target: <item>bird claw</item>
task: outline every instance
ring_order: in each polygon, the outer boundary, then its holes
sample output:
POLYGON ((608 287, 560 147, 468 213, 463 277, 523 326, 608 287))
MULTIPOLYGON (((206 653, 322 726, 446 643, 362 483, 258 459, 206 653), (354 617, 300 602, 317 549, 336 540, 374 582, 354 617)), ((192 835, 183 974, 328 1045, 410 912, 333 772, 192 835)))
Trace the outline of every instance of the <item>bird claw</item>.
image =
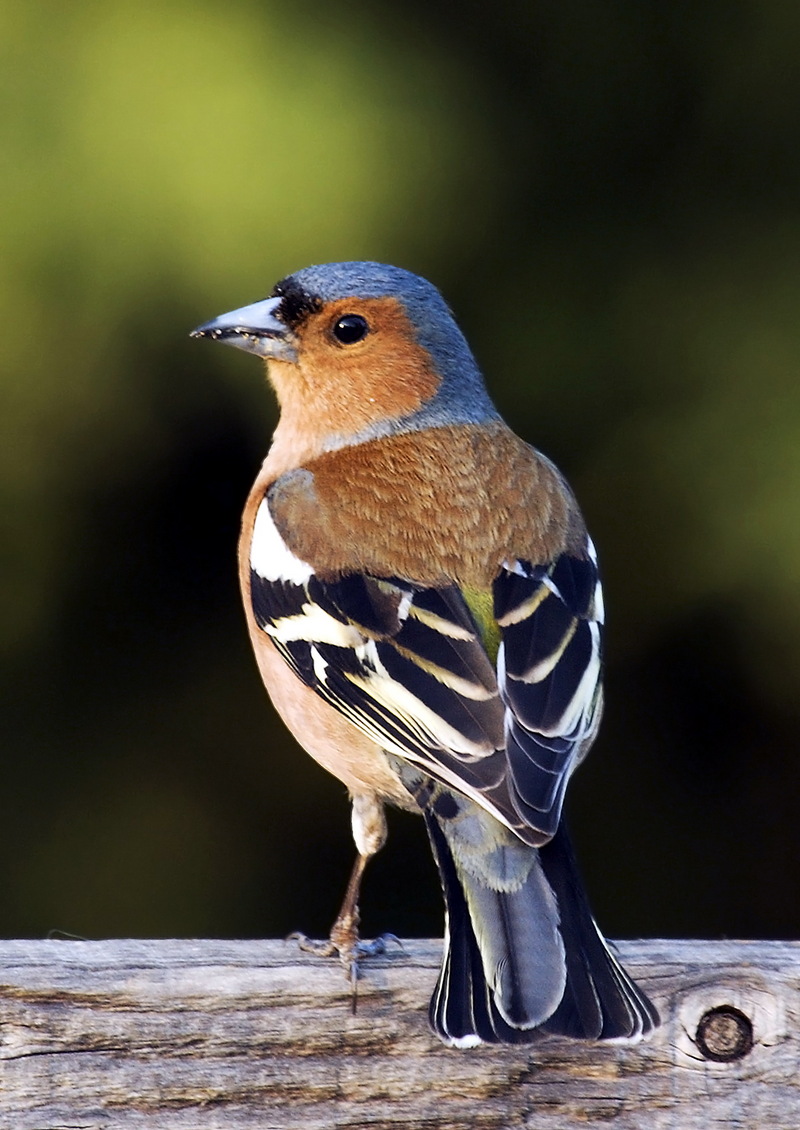
POLYGON ((354 949, 359 957, 368 957, 380 955, 385 953, 387 948, 387 943, 395 943, 402 951, 404 948, 401 941, 397 936, 392 933, 385 933, 369 941, 358 940, 355 944, 354 949))
POLYGON ((336 946, 330 939, 322 940, 315 940, 310 938, 301 932, 296 931, 287 936, 286 941, 296 941, 300 950, 321 957, 331 957, 339 952, 336 946))

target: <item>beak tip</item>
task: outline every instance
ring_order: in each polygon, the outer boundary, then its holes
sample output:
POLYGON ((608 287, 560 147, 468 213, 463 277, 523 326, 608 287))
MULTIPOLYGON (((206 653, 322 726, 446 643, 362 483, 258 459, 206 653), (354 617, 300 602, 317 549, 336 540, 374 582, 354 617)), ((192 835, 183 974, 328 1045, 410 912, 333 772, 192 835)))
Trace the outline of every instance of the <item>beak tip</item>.
POLYGON ((190 331, 189 336, 192 338, 202 338, 209 337, 211 338, 220 336, 220 330, 214 327, 214 320, 204 323, 190 331))

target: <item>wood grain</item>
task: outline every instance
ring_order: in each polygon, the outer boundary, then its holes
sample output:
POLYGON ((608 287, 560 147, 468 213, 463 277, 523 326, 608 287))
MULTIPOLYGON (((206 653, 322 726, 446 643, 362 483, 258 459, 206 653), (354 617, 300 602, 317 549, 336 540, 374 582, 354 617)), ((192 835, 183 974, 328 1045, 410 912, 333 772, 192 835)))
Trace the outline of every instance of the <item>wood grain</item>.
POLYGON ((567 1130, 601 1125, 619 1130, 685 1130, 723 1128, 795 1130, 800 1126, 798 1023, 800 1016, 800 942, 646 941, 617 943, 625 965, 643 984, 661 1011, 663 1026, 651 1038, 635 1047, 579 1044, 548 1037, 527 1048, 444 1049, 428 1032, 425 1011, 438 966, 440 942, 415 940, 365 966, 354 1016, 348 985, 338 964, 315 958, 282 941, 0 941, 0 1126, 5 1130, 140 1130, 245 1130, 402 1127, 415 1130, 567 1130), (704 1021, 704 1031, 717 1051, 737 1050, 736 1009, 752 1022, 753 1049, 730 1062, 704 1059, 696 1035, 703 1016, 724 1005, 729 1010, 704 1021))

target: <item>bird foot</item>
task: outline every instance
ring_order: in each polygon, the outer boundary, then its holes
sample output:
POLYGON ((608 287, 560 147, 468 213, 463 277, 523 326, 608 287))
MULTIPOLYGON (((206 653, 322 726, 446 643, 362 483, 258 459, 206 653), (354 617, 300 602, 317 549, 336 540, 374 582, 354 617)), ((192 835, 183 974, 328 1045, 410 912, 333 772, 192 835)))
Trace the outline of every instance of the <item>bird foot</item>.
POLYGON ((360 940, 356 923, 337 920, 333 927, 329 938, 324 940, 314 940, 300 932, 291 933, 287 940, 297 941, 300 950, 322 957, 338 956, 351 984, 353 996, 353 1011, 355 1014, 357 1001, 357 985, 359 974, 359 964, 362 959, 377 956, 385 953, 389 943, 396 943, 402 950, 402 943, 394 934, 385 933, 371 940, 360 940))
POLYGON ((288 936, 287 941, 296 941, 300 950, 322 957, 338 956, 345 969, 349 971, 353 965, 363 958, 376 956, 386 953, 387 943, 394 943, 402 949, 402 943, 398 937, 391 933, 385 933, 371 940, 360 939, 357 935, 351 938, 343 939, 332 934, 330 938, 321 940, 312 939, 301 932, 294 932, 288 936))

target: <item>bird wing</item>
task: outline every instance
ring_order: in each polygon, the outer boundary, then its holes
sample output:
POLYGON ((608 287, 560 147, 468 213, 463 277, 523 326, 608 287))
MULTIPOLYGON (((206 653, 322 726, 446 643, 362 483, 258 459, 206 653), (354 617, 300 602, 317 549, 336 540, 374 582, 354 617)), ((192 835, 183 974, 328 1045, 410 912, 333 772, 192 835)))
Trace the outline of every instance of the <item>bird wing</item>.
POLYGON ((456 585, 422 586, 400 577, 379 577, 356 572, 325 578, 291 552, 273 520, 267 494, 256 512, 250 556, 250 595, 255 623, 266 633, 297 676, 383 749, 479 803, 529 843, 544 843, 555 833, 568 777, 590 743, 599 720, 600 604, 595 560, 564 554, 545 566, 519 561, 504 563, 491 591, 478 591, 456 585))
POLYGON ((525 824, 550 839, 557 829, 567 783, 573 771, 587 753, 596 734, 602 710, 602 658, 603 601, 593 544, 587 537, 585 557, 566 552, 546 566, 523 561, 506 562, 494 583, 494 614, 502 636, 497 659, 498 684, 505 709, 505 749, 508 771, 508 786, 514 808, 525 824))

